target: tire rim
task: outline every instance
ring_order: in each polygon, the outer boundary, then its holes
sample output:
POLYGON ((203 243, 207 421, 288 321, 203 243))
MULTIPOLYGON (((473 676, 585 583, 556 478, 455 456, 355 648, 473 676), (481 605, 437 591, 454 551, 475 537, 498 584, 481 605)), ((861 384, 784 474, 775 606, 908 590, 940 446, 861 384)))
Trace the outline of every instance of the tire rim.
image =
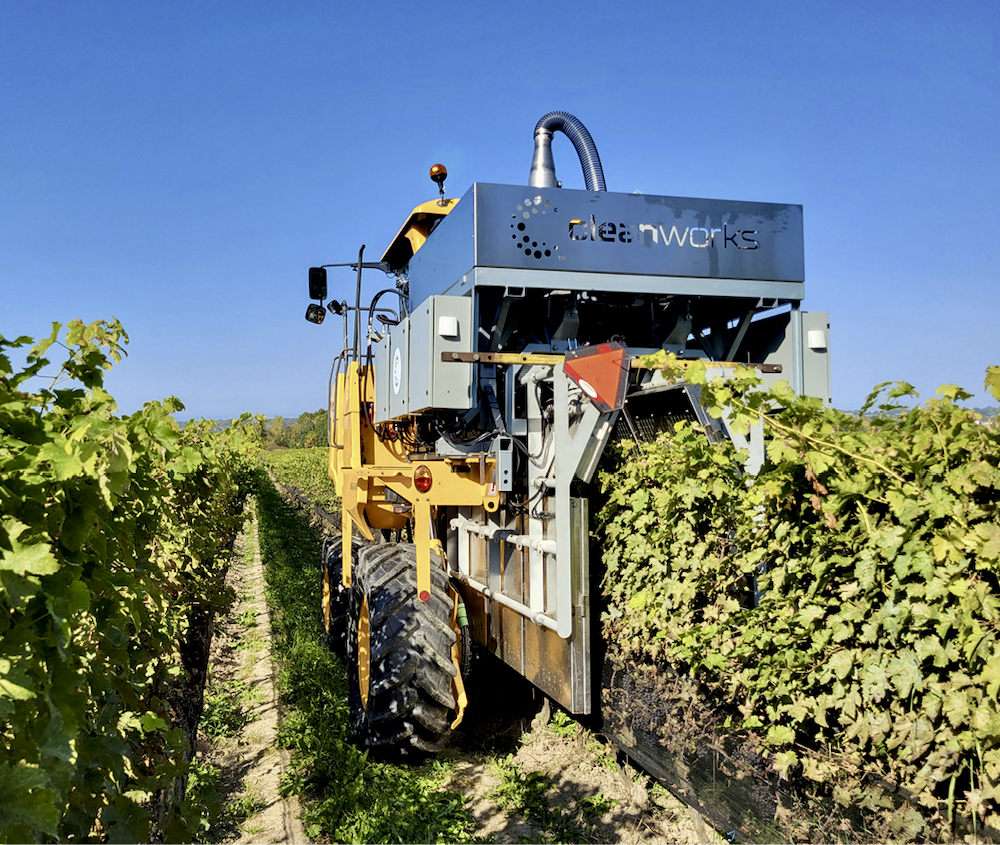
POLYGON ((363 596, 358 621, 358 646, 357 653, 359 690, 363 708, 367 710, 367 703, 369 695, 370 673, 370 623, 367 596, 363 596))

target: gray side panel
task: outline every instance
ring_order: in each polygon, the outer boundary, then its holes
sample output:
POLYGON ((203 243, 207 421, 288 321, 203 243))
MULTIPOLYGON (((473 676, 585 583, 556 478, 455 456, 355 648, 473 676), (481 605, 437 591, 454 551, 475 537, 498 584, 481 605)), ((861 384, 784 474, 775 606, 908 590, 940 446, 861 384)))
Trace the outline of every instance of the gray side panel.
POLYGON ((828 404, 832 404, 829 346, 829 315, 824 312, 802 312, 804 341, 803 358, 803 368, 804 394, 820 398, 828 404))
POLYGON ((404 320, 400 325, 392 327, 373 347, 375 397, 373 421, 377 424, 405 416, 408 410, 407 399, 407 389, 409 358, 407 338, 408 323, 404 320))
POLYGON ((474 261, 475 200, 473 187, 437 226, 421 249, 411 258, 407 274, 411 307, 416 307, 432 295, 442 293, 472 268, 474 261))
MULTIPOLYGON (((765 296, 800 300, 804 275, 802 206, 797 205, 519 187, 476 183, 411 260, 408 273, 411 304, 418 305, 428 297, 449 289, 474 267, 653 277, 636 291, 655 289, 655 278, 677 277, 689 280, 742 280, 747 290, 684 289, 692 294, 755 296, 751 283, 770 282, 772 289, 765 296), (774 292, 784 284, 795 290, 774 292)), ((603 289, 599 282, 590 289, 603 289)))
MULTIPOLYGON (((410 360, 408 336, 409 332, 409 323, 404 320, 400 325, 393 328, 390 343, 390 352, 386 374, 389 417, 395 419, 404 416, 409 412, 408 397, 408 385, 410 360)), ((376 372, 376 380, 382 373, 376 372)))
MULTIPOLYGON (((560 637, 555 630, 534 623, 525 616, 495 602, 484 602, 482 611, 486 616, 488 631, 483 631, 473 624, 473 635, 488 649, 572 713, 587 714, 592 710, 592 665, 590 645, 591 610, 589 576, 589 526, 588 503, 583 499, 574 498, 571 503, 571 549, 568 561, 560 561, 558 565, 570 567, 573 592, 573 631, 569 638, 560 637)), ((519 574, 514 579, 523 590, 523 576, 519 574)), ((481 599, 475 598, 469 604, 475 608, 481 599)), ((470 609, 470 619, 479 616, 470 609)), ((511 587, 516 585, 512 582, 503 586, 511 587)))
POLYGON ((391 335, 387 333, 373 347, 374 378, 376 395, 373 420, 376 424, 384 422, 390 419, 389 402, 390 397, 391 347, 391 335))
POLYGON ((802 394, 822 399, 826 403, 831 403, 831 391, 829 345, 829 314, 822 312, 802 312, 800 314, 802 325, 802 358, 796 361, 794 338, 791 323, 792 315, 786 312, 776 314, 752 323, 748 332, 746 347, 751 360, 781 366, 781 372, 776 374, 762 374, 765 385, 784 380, 794 387, 797 377, 802 381, 802 394))
POLYGON ((802 207, 795 205, 519 187, 476 184, 476 266, 572 270, 603 272, 798 282, 804 281, 802 207))

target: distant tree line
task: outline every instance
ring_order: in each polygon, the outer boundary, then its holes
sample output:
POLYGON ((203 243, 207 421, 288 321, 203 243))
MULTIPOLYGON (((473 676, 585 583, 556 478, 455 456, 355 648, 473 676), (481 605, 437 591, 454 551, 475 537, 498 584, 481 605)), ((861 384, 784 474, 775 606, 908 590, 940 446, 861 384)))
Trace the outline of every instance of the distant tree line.
MULTIPOLYGON (((261 424, 264 445, 266 449, 324 447, 328 445, 327 432, 327 412, 324 408, 313 412, 304 412, 296 418, 276 416, 270 419, 259 416, 255 418, 261 424)), ((1000 406, 989 406, 970 409, 982 415, 984 424, 995 424, 1000 417, 1000 406)), ((874 416, 878 415, 895 416, 901 414, 902 410, 897 409, 891 412, 881 411, 874 411, 868 414, 874 416)), ((215 424, 215 430, 219 431, 227 429, 232 421, 223 419, 215 424)))
POLYGON ((301 448, 320 447, 328 445, 327 432, 327 410, 321 409, 314 412, 304 412, 295 419, 276 416, 266 422, 264 435, 265 449, 287 448, 301 448))
MULTIPOLYGON (((987 406, 983 407, 971 407, 970 410, 981 415, 984 423, 994 423, 1000 416, 1000 406, 987 406)), ((904 415, 907 410, 906 406, 887 411, 883 409, 870 410, 863 415, 867 417, 878 417, 880 416, 893 417, 904 415)), ((850 411, 846 413, 851 413, 857 415, 860 411, 850 411)))

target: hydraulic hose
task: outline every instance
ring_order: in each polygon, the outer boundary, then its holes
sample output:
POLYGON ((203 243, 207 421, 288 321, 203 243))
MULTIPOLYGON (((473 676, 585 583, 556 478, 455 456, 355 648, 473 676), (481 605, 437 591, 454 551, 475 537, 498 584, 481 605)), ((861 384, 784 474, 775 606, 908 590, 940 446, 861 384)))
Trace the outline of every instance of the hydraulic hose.
POLYGON ((589 132, 579 119, 566 112, 552 112, 539 119, 534 131, 534 151, 528 184, 533 187, 557 187, 554 163, 551 151, 552 135, 554 131, 562 131, 573 143, 581 164, 587 191, 606 191, 603 171, 596 147, 589 132))

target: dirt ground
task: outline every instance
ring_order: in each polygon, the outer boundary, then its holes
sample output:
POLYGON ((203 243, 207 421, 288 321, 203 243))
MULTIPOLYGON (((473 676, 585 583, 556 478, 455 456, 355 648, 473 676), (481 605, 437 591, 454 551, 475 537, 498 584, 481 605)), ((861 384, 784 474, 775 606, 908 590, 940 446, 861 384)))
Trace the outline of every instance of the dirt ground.
POLYGON ((552 707, 542 696, 524 696, 518 685, 529 686, 504 668, 495 684, 508 694, 482 696, 487 713, 470 714, 469 724, 462 726, 444 756, 456 764, 447 786, 465 795, 468 809, 477 823, 476 835, 495 842, 692 843, 723 843, 722 837, 696 813, 620 756, 606 739, 552 707), (518 713, 498 714, 496 702, 524 701, 518 713))
MULTIPOLYGON (((442 756, 455 766, 445 786, 466 796, 466 805, 476 824, 475 837, 486 842, 720 843, 724 841, 702 818, 615 754, 605 739, 556 711, 523 681, 500 667, 480 691, 481 706, 474 709, 442 756), (490 684, 503 686, 507 694, 499 696, 490 684)), ((243 691, 249 722, 233 737, 201 737, 198 758, 220 768, 219 791, 230 807, 242 808, 216 841, 259 843, 307 843, 297 799, 280 797, 277 782, 288 763, 287 753, 274 747, 279 712, 270 647, 270 628, 255 521, 251 521, 237 544, 237 553, 226 580, 239 597, 228 617, 218 621, 213 642, 210 690, 243 691)))
POLYGON ((282 798, 278 792, 279 780, 289 762, 289 752, 277 749, 275 741, 279 717, 278 699, 275 684, 276 670, 272 662, 270 620, 264 594, 264 577, 257 535, 257 523, 254 515, 237 541, 234 558, 227 575, 227 584, 236 591, 237 600, 227 617, 217 620, 212 646, 209 693, 239 692, 240 706, 245 712, 245 726, 234 736, 199 736, 198 759, 220 768, 219 792, 229 812, 224 813, 221 842, 266 843, 303 843, 308 841, 300 820, 301 812, 297 797, 282 798))

